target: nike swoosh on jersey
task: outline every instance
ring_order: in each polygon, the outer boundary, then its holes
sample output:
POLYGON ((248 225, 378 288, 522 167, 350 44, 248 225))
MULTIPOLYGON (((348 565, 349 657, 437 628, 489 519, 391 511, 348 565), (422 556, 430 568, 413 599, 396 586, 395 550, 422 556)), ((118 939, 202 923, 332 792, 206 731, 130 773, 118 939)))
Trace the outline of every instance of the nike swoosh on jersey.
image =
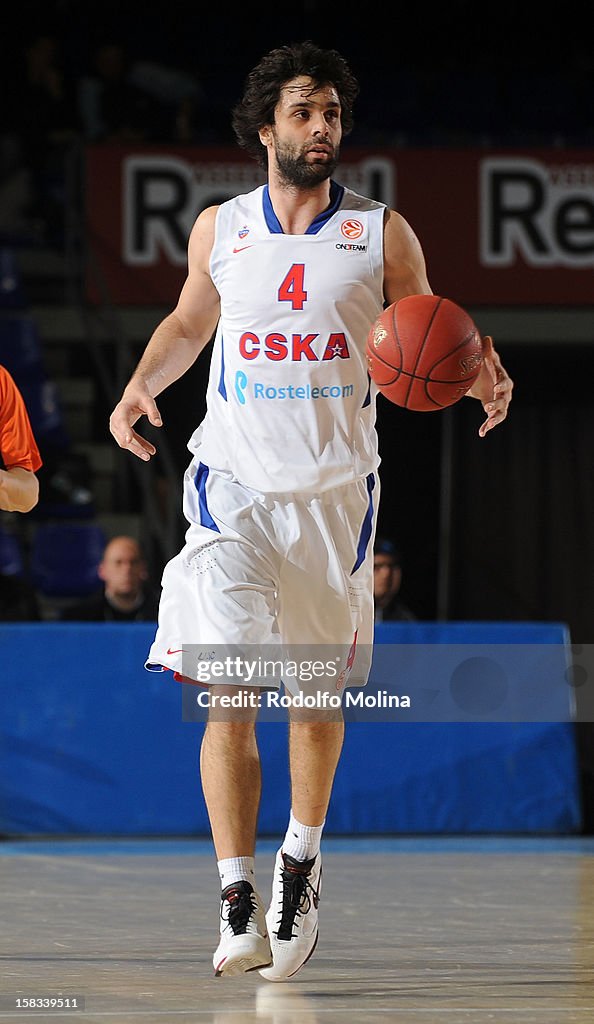
POLYGON ((174 650, 168 649, 167 652, 168 655, 173 655, 177 653, 183 653, 183 649, 178 649, 174 650))
POLYGON ((253 247, 253 243, 249 245, 240 247, 239 248, 235 247, 232 250, 234 254, 242 251, 251 247, 253 247))

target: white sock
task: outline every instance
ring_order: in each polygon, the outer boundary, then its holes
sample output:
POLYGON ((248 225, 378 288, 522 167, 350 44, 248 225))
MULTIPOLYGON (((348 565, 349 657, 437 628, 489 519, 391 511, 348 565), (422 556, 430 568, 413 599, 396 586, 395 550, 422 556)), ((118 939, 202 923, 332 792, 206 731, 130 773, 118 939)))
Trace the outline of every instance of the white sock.
POLYGON ((318 826, 307 826, 298 822, 291 810, 289 825, 282 846, 283 852, 299 861, 305 861, 314 858, 320 851, 321 838, 325 822, 318 826))
POLYGON ((222 889, 232 883, 243 880, 250 882, 255 889, 255 882, 254 858, 242 856, 222 859, 217 861, 217 865, 221 882, 222 889))

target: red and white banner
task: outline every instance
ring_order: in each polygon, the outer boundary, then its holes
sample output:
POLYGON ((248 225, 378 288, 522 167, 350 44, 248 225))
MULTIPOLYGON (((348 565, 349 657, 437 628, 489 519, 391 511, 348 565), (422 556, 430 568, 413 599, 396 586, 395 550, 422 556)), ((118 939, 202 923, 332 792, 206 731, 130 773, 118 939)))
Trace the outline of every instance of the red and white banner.
MULTIPOLYGON (((397 209, 410 222, 425 252, 432 290, 464 305, 583 305, 592 303, 594 258, 594 150, 444 150, 350 149, 346 142, 336 180, 397 209)), ((96 302, 104 289, 113 303, 173 306, 185 277, 187 240, 196 216, 204 208, 256 187, 264 181, 261 170, 234 148, 110 147, 89 147, 86 160, 87 233, 92 255, 87 282, 88 297, 96 302)))

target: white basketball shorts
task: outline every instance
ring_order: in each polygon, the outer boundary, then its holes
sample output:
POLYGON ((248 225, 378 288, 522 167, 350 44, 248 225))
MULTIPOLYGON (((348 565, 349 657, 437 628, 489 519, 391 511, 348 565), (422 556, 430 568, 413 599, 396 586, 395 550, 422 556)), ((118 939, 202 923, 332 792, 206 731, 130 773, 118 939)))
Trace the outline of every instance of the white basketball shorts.
MULTIPOLYGON (((284 657, 336 661, 335 688, 365 685, 370 670, 373 638, 373 548, 380 483, 375 473, 345 486, 314 495, 296 493, 264 494, 251 490, 227 475, 212 471, 195 457, 184 476, 184 513, 190 524, 182 550, 167 563, 163 573, 157 632, 144 667, 154 672, 169 668, 182 681, 210 682, 196 666, 205 659, 220 661, 224 653, 242 654, 245 658, 282 649, 284 657)), ((249 679, 227 678, 215 680, 222 683, 248 682, 253 686, 278 687, 281 680, 255 674, 249 679)), ((295 689, 283 678, 286 689, 295 689)))

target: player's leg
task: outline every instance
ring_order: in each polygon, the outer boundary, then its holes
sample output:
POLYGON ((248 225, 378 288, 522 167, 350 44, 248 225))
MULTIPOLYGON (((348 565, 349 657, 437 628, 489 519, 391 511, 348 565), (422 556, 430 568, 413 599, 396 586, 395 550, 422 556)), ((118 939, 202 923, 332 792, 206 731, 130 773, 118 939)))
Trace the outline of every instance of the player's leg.
MULTIPOLYGON (((202 651, 207 651, 206 664, 226 658, 233 651, 256 651, 274 639, 276 580, 273 548, 268 544, 260 522, 261 506, 237 483, 209 472, 198 490, 193 470, 187 473, 184 508, 191 523, 183 550, 165 568, 157 634, 148 657, 151 665, 168 667, 180 678, 205 683, 198 666, 204 666, 202 651)), ((254 882, 254 854, 256 823, 260 794, 260 768, 254 728, 257 710, 246 701, 229 715, 222 712, 220 703, 213 714, 214 696, 231 696, 241 684, 226 692, 217 678, 210 683, 210 710, 201 750, 201 777, 221 879, 220 940, 213 959, 216 974, 236 975, 270 962, 271 954, 263 908, 254 882)))
POLYGON ((339 761, 344 735, 344 724, 341 711, 312 710, 292 711, 289 729, 289 756, 291 787, 291 809, 289 823, 281 848, 277 851, 273 875, 271 903, 267 915, 273 955, 273 964, 260 972, 269 981, 281 981, 293 976, 307 961, 315 949, 318 933, 318 910, 322 884, 321 840, 336 770, 339 761))
POLYGON ((322 871, 320 842, 345 734, 341 706, 329 707, 322 698, 331 696, 336 702, 357 660, 357 634, 369 639, 373 630, 372 577, 368 552, 374 528, 374 511, 369 483, 363 482, 321 503, 310 502, 302 514, 303 552, 292 552, 296 580, 318 578, 318 599, 312 602, 311 587, 297 602, 298 582, 292 589, 291 626, 283 626, 283 634, 308 640, 299 644, 304 662, 337 663, 340 670, 322 680, 318 679, 310 690, 317 702, 313 708, 292 708, 290 726, 291 814, 286 834, 275 861, 271 903, 267 914, 274 964, 260 973, 270 981, 282 981, 294 975, 308 961, 317 943, 322 871), (329 639, 343 640, 330 647, 329 639), (326 567, 321 579, 320 567, 326 567))
POLYGON ((260 972, 267 980, 282 981, 296 974, 314 952, 318 934, 318 908, 321 895, 322 873, 320 845, 336 769, 341 753, 345 725, 334 713, 329 721, 320 721, 313 711, 313 720, 291 720, 290 727, 291 814, 286 834, 275 860, 271 903, 267 916, 273 952, 273 964, 260 972))
POLYGON ((326 817, 336 770, 342 749, 344 734, 344 723, 340 711, 336 713, 329 712, 323 719, 323 712, 313 711, 308 721, 307 713, 292 713, 289 732, 289 755, 292 810, 295 818, 305 826, 316 827, 323 825, 326 817))
MULTIPOLYGON (((217 860, 235 857, 254 857, 257 819, 261 790, 261 769, 255 731, 257 708, 245 707, 229 709, 227 714, 211 711, 201 744, 200 765, 202 786, 210 823, 217 860)), ((210 686, 210 700, 244 692, 234 686, 210 686)))
MULTIPOLYGON (((261 789, 261 767, 255 732, 256 709, 243 700, 241 707, 231 709, 224 713, 211 711, 204 733, 200 761, 202 785, 209 818, 221 881, 220 941, 213 959, 216 975, 238 975, 270 964, 271 956, 263 903, 255 887, 254 859, 257 819, 261 789)), ((214 686, 210 688, 211 709, 216 698, 245 694, 236 687, 214 686)))

